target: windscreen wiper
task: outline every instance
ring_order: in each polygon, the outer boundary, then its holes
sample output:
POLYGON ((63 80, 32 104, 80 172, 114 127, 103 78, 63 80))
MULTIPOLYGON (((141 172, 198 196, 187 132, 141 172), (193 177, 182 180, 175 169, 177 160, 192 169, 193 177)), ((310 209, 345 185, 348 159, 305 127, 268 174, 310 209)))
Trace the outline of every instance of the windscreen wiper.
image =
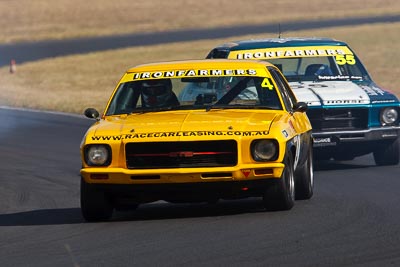
POLYGON ((164 107, 148 108, 144 108, 136 110, 131 112, 130 114, 137 114, 135 113, 141 114, 153 112, 168 111, 172 110, 176 107, 169 106, 168 107, 164 107))
POLYGON ((244 79, 240 81, 224 95, 215 103, 207 106, 206 109, 207 112, 216 107, 217 106, 226 106, 245 89, 247 84, 251 77, 245 77, 244 79))

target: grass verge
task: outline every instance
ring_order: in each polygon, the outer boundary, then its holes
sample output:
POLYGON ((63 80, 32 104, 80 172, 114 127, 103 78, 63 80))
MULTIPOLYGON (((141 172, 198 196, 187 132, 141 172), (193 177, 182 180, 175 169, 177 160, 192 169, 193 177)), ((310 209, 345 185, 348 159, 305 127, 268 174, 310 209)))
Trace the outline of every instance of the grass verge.
MULTIPOLYGON (((139 64, 158 61, 204 58, 210 49, 218 44, 234 40, 253 38, 276 37, 269 35, 253 35, 251 36, 239 36, 235 38, 176 43, 165 45, 158 45, 123 49, 49 59, 18 65, 16 73, 10 75, 8 67, 0 68, 0 105, 27 108, 75 113, 81 114, 86 107, 94 107, 102 111, 113 89, 125 70, 139 64)), ((400 67, 397 62, 400 58, 400 52, 398 48, 400 27, 400 23, 387 24, 366 25, 354 27, 347 27, 283 33, 283 37, 296 36, 312 36, 331 37, 345 41, 352 47, 361 59, 373 78, 379 85, 392 91, 399 96, 400 89, 396 81, 400 75, 400 67)))
POLYGON ((332 1, 309 0, 301 2, 294 0, 282 0, 276 1, 254 0, 247 1, 237 0, 176 0, 172 1, 156 0, 87 0, 83 1, 79 0, 1 0, 0 5, 0 43, 86 37, 133 33, 138 33, 197 28, 210 28, 234 25, 244 25, 272 23, 281 23, 302 20, 316 20, 334 18, 387 15, 400 14, 400 0, 336 0, 332 1))

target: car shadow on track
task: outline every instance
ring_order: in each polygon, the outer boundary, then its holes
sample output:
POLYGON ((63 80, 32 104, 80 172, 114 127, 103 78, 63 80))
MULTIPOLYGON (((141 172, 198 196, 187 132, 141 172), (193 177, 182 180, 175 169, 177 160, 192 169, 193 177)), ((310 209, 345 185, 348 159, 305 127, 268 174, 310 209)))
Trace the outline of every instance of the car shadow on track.
POLYGON ((314 165, 314 171, 322 171, 339 170, 358 169, 363 169, 367 168, 376 167, 376 166, 372 164, 370 165, 360 164, 354 163, 350 161, 323 161, 319 162, 315 162, 314 165))
POLYGON ((374 167, 378 167, 375 163, 373 159, 372 155, 367 155, 365 156, 356 158, 353 160, 344 161, 326 160, 314 160, 314 171, 323 171, 338 170, 359 169, 364 169, 374 167))
POLYGON ((188 218, 211 217, 241 215, 239 214, 251 213, 266 212, 262 202, 261 198, 248 198, 250 199, 230 200, 221 200, 217 203, 213 204, 203 203, 195 203, 175 204, 163 202, 158 202, 142 205, 136 211, 122 212, 116 212, 112 220, 144 221, 142 220, 158 220, 171 219, 188 218))
POLYGON ((21 226, 44 225, 51 225, 70 224, 74 224, 81 223, 84 221, 81 215, 80 208, 64 208, 60 209, 45 209, 28 211, 20 212, 5 214, 0 214, 0 226, 21 226))
MULTIPOLYGON (((267 212, 263 206, 261 198, 250 198, 248 199, 220 201, 214 204, 202 203, 196 203, 174 204, 161 201, 142 205, 137 210, 131 211, 116 211, 110 221, 135 221, 158 220, 173 219, 206 217, 231 216, 249 213, 256 213, 267 212)), ((80 224, 85 222, 81 214, 80 208, 63 208, 61 209, 44 209, 5 214, 0 214, 0 226, 22 226, 45 225, 80 224)), ((269 214, 290 212, 294 211, 268 211, 269 214)))

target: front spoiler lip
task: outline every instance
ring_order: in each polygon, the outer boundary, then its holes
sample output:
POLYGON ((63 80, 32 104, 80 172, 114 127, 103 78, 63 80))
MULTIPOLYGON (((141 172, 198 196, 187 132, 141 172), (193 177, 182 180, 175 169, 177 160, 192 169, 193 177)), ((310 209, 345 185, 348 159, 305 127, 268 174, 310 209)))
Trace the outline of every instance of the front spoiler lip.
POLYGON ((263 195, 265 191, 271 184, 270 179, 260 179, 256 180, 238 181, 224 182, 220 181, 211 183, 196 182, 192 183, 175 183, 171 184, 167 183, 157 184, 89 184, 93 189, 104 192, 109 195, 113 196, 114 200, 119 200, 121 199, 138 204, 152 202, 160 200, 176 203, 205 201, 221 199, 234 199, 250 197, 258 197, 263 195))
POLYGON ((314 147, 323 148, 329 146, 336 146, 341 143, 350 143, 361 142, 359 143, 368 142, 385 142, 385 140, 392 140, 400 137, 400 126, 393 126, 391 127, 373 128, 364 130, 348 131, 340 131, 320 132, 312 134, 314 141, 314 147), (329 138, 329 141, 323 142, 319 142, 318 138, 319 139, 329 138))
POLYGON ((182 183, 205 182, 228 181, 251 180, 256 180, 266 178, 277 178, 281 177, 284 166, 282 163, 276 162, 278 163, 271 163, 263 166, 251 164, 239 166, 234 168, 202 168, 180 169, 155 169, 151 170, 145 169, 129 169, 117 167, 115 168, 102 168, 90 167, 81 169, 80 173, 86 182, 91 183, 131 184, 166 183, 182 183), (99 180, 91 178, 91 174, 106 174, 108 178, 99 180), (264 169, 270 169, 273 173, 263 174, 256 174, 255 171, 264 169), (153 177, 159 175, 159 179, 146 179, 146 177, 153 177), (226 174, 225 176, 221 176, 220 174, 226 174), (245 173, 249 174, 246 178, 245 173))
MULTIPOLYGON (((355 134, 366 134, 376 132, 381 132, 400 131, 400 126, 390 126, 392 127, 373 128, 368 129, 364 130, 360 130, 342 131, 336 131, 314 132, 312 133, 313 137, 326 137, 332 135, 336 135, 355 134)), ((397 133, 397 135, 398 137, 399 133, 397 133)))

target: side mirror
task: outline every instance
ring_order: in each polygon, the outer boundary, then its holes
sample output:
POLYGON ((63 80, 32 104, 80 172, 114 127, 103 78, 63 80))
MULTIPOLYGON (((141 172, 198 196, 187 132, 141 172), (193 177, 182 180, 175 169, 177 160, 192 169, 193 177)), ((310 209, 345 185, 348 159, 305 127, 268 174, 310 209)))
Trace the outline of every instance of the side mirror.
POLYGON ((94 108, 88 108, 84 111, 84 115, 88 118, 92 119, 96 119, 98 121, 100 116, 98 111, 94 108))
POLYGON ((303 102, 298 102, 296 103, 295 103, 293 108, 295 112, 305 112, 307 111, 308 107, 307 103, 303 102))

